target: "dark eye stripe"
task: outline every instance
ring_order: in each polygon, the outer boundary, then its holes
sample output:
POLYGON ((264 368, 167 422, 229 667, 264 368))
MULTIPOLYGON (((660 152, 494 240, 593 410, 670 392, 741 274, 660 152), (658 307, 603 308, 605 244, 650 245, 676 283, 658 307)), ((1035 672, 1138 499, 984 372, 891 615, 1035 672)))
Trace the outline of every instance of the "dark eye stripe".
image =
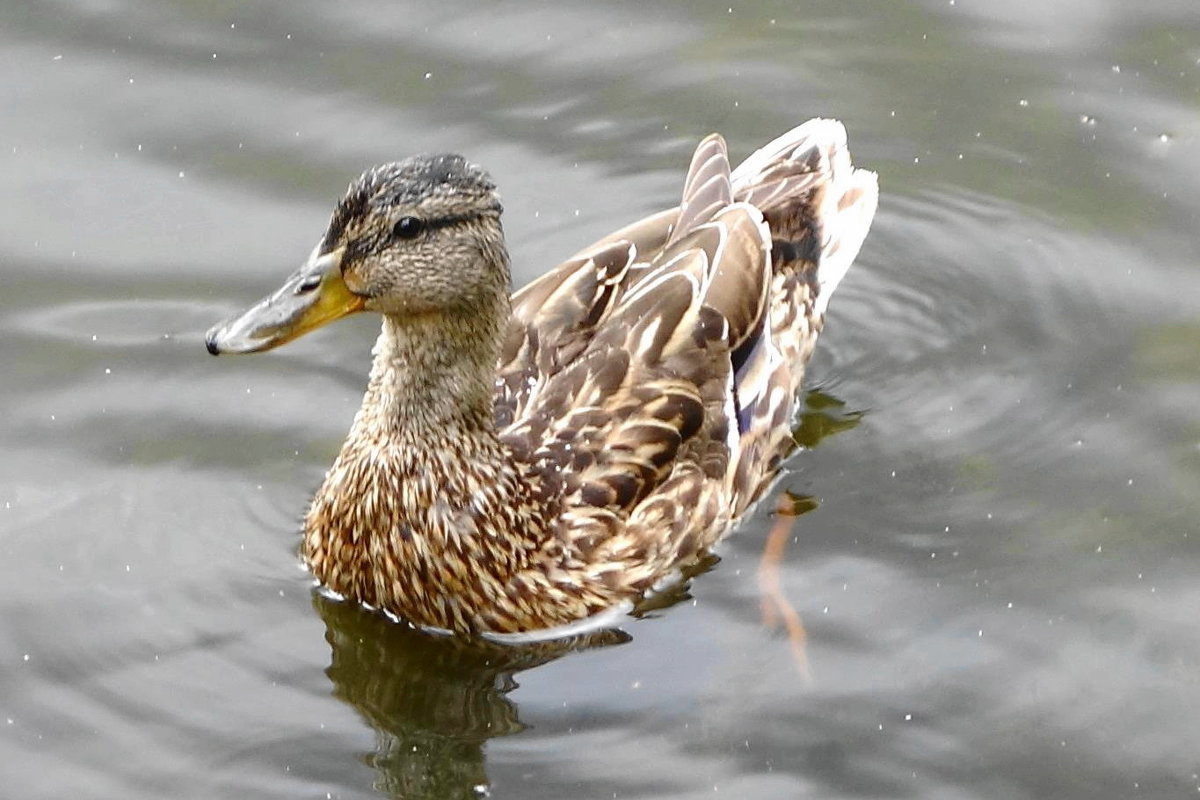
POLYGON ((430 219, 425 222, 425 229, 428 230, 447 227, 455 225, 480 218, 481 214, 471 214, 467 215, 459 215, 442 217, 434 219, 430 219))
POLYGON ((446 216, 424 220, 424 231, 448 227, 462 223, 480 219, 492 213, 498 214, 502 211, 498 203, 483 210, 467 214, 446 216))
MULTIPOLYGON (((417 235, 403 236, 396 229, 404 219, 414 219, 420 222, 419 234, 484 218, 491 214, 497 215, 502 211, 498 203, 485 209, 468 214, 452 215, 428 219, 423 219, 412 214, 407 214, 399 218, 383 231, 377 229, 368 236, 356 236, 340 245, 345 248, 341 263, 343 273, 349 268, 376 253, 382 252, 398 242, 415 240, 417 235)), ((333 249, 327 234, 321 246, 321 254, 324 255, 333 249)))

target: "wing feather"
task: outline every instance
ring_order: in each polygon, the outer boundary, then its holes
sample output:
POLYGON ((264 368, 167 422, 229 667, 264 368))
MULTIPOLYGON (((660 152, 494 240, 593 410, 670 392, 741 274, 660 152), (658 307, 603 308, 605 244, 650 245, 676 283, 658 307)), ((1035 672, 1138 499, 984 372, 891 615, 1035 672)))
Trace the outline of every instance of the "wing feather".
POLYGON ((530 463, 563 502, 557 546, 561 563, 587 566, 601 581, 649 581, 666 567, 697 555, 763 492, 792 445, 789 430, 805 363, 822 324, 825 302, 859 249, 875 209, 875 176, 851 168, 841 125, 816 119, 777 138, 731 171, 724 139, 714 134, 699 143, 689 168, 680 205, 622 229, 596 243, 512 296, 513 316, 501 354, 496 405, 501 437, 524 463, 530 463))

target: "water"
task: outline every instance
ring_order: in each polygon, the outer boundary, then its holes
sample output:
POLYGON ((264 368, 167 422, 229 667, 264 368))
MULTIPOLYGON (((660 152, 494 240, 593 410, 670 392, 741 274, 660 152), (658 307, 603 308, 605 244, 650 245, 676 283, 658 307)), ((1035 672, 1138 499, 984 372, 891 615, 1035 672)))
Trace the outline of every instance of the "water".
POLYGON ((923 798, 1185 798, 1200 789, 1200 588, 1200 274, 1195 231, 1200 202, 1200 7, 1191 0, 809 2, 352 4, 94 1, 0 7, 1 187, 0 400, 0 781, 3 797, 64 797, 923 798), (724 132, 736 157, 813 114, 844 119, 857 163, 879 172, 884 201, 863 255, 839 290, 811 372, 815 413, 804 428, 818 446, 797 457, 779 488, 818 506, 796 520, 779 581, 806 626, 807 679, 780 629, 763 624, 756 567, 772 517, 765 506, 720 552, 722 560, 669 606, 623 625, 626 635, 575 652, 467 650, 314 595, 295 558, 297 519, 357 408, 375 322, 352 319, 265 357, 211 360, 199 339, 209 324, 266 292, 309 252, 343 186, 365 166, 423 150, 456 149, 489 166, 503 190, 517 282, 525 282, 599 234, 674 201, 691 146, 710 129, 724 132))

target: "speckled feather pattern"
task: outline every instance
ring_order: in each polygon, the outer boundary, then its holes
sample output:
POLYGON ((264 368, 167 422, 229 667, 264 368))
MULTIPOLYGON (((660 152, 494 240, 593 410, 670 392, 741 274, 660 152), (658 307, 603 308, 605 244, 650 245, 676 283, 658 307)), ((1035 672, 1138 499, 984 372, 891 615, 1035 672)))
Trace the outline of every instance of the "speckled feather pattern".
MULTIPOLYGON (((805 367, 823 323, 825 305, 865 238, 876 206, 875 176, 851 167, 840 123, 815 119, 773 141, 731 173, 724 141, 714 134, 698 145, 679 205, 603 238, 511 297, 499 294, 468 313, 386 314, 367 393, 347 440, 306 516, 302 552, 317 579, 348 598, 389 611, 416 624, 466 633, 532 631, 572 622, 640 596, 701 557, 764 492, 793 446, 790 431, 805 367), (483 373, 491 399, 467 401, 483 373)), ((461 209, 443 179, 390 186, 382 171, 351 191, 336 212, 326 239, 351 237, 357 220, 382 200, 421 203, 421 194, 445 194, 444 211, 469 219, 473 209, 499 209, 490 181, 480 172, 461 209)), ((498 220, 459 231, 507 278, 507 262, 498 220)))

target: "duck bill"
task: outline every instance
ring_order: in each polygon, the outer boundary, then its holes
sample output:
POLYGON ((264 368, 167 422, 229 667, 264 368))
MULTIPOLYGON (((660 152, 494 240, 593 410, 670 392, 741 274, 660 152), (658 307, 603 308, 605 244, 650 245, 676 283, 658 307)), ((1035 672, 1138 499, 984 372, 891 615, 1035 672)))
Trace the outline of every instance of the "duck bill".
POLYGON ((337 319, 362 310, 366 299, 350 291, 343 278, 341 270, 342 248, 322 255, 318 247, 303 266, 286 280, 280 288, 248 310, 213 327, 206 335, 206 347, 211 354, 260 352, 274 348, 337 319))

